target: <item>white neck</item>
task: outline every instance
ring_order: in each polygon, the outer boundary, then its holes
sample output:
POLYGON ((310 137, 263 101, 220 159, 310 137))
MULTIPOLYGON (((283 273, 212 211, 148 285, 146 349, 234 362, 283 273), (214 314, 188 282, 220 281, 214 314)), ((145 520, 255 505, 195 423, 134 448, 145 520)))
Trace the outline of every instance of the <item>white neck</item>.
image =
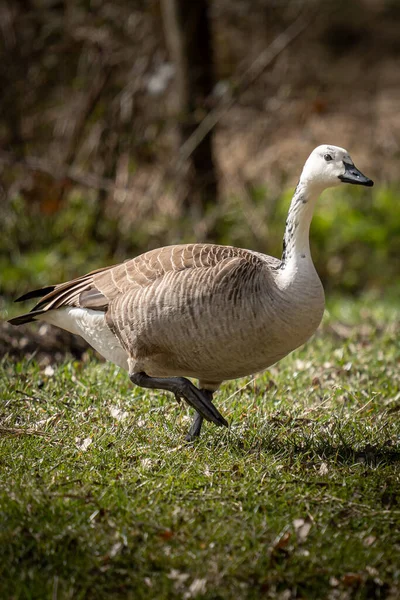
POLYGON ((309 231, 315 205, 321 190, 314 188, 301 180, 297 186, 292 200, 287 218, 283 244, 282 267, 285 268, 289 265, 306 259, 311 260, 311 256, 309 242, 309 231))

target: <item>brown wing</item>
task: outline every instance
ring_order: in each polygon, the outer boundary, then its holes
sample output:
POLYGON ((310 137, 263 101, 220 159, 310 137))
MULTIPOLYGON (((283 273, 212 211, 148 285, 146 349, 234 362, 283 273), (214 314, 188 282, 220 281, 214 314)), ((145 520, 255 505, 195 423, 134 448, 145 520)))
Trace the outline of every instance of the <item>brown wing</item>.
MULTIPOLYGON (((209 244, 189 244, 183 245, 169 246, 149 251, 135 258, 118 265, 104 268, 94 271, 71 281, 54 286, 32 310, 30 314, 34 318, 44 312, 66 306, 74 306, 106 311, 111 301, 122 294, 129 292, 139 291, 170 272, 184 271, 190 269, 202 269, 221 266, 220 280, 226 269, 227 273, 231 270, 226 268, 228 259, 240 259, 240 263, 250 263, 254 265, 262 262, 261 258, 256 254, 250 251, 234 247, 209 244)), ((27 322, 26 315, 14 319, 15 324, 22 322, 27 322)), ((22 298, 38 296, 41 291, 28 294, 22 298)), ((45 288, 42 292, 47 292, 49 288, 45 288)))
POLYGON ((215 267, 227 259, 240 258, 245 259, 250 263, 260 262, 260 258, 256 255, 249 251, 233 247, 210 244, 188 244, 163 247, 148 252, 112 268, 93 274, 93 285, 110 301, 120 294, 135 288, 142 289, 170 272, 185 271, 189 269, 201 269, 215 267))
POLYGON ((263 257, 249 251, 231 247, 211 245, 192 245, 166 248, 148 253, 124 265, 126 275, 117 280, 115 272, 99 274, 96 279, 96 285, 104 295, 114 292, 116 282, 121 291, 111 300, 106 316, 107 323, 129 355, 137 359, 149 356, 162 356, 163 366, 171 359, 176 369, 179 355, 179 366, 183 368, 182 356, 201 355, 201 339, 207 345, 217 329, 221 330, 235 329, 240 322, 254 321, 263 286, 268 286, 268 279, 273 277, 263 257), (190 349, 183 350, 184 344, 188 341, 190 349))

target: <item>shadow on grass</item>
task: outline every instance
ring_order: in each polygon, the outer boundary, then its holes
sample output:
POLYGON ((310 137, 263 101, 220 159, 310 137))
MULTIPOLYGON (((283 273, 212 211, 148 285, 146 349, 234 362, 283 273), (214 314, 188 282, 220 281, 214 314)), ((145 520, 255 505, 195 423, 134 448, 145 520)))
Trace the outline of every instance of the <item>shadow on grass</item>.
POLYGON ((367 443, 365 446, 355 447, 346 443, 333 444, 327 440, 320 440, 313 442, 302 444, 293 443, 288 450, 280 441, 273 439, 265 439, 261 441, 260 448, 265 451, 278 455, 289 454, 293 457, 303 458, 312 461, 316 459, 332 461, 338 465, 346 465, 363 464, 366 466, 375 468, 400 462, 400 445, 380 446, 367 443))
POLYGON ((382 436, 381 425, 371 432, 371 426, 360 423, 342 423, 336 419, 324 424, 304 419, 294 419, 286 420, 267 419, 261 428, 253 428, 251 423, 240 426, 239 430, 232 429, 217 441, 213 438, 212 445, 234 446, 242 453, 258 453, 265 452, 285 460, 300 460, 310 463, 320 463, 325 460, 338 465, 349 466, 359 464, 374 468, 382 467, 400 462, 400 445, 393 440, 396 436, 387 431, 382 436), (382 441, 378 441, 379 433, 382 441))

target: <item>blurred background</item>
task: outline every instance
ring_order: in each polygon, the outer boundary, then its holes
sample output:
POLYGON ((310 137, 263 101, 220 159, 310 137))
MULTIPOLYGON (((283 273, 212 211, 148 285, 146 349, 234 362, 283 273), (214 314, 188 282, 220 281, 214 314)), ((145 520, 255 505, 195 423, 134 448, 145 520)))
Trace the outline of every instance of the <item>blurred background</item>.
POLYGON ((1 0, 0 5, 1 60, 0 131, 0 308, 4 319, 19 311, 10 301, 30 289, 71 278, 98 267, 120 261, 157 246, 198 240, 243 246, 280 256, 287 208, 303 163, 316 145, 327 143, 347 147, 360 170, 376 181, 373 190, 348 185, 323 194, 311 228, 313 258, 328 293, 358 294, 372 291, 383 295, 397 287, 400 247, 400 0, 195 0, 1 0))

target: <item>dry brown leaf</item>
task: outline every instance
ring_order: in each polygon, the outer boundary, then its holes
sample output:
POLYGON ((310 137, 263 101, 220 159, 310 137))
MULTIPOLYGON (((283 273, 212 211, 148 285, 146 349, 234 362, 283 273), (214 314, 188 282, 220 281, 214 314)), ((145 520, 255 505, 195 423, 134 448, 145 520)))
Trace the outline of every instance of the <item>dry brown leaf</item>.
POLYGON ((275 540, 272 546, 272 551, 275 551, 283 549, 287 546, 291 537, 291 533, 288 531, 286 531, 275 540))
POLYGON ((170 530, 165 530, 159 533, 159 537, 166 541, 170 540, 174 535, 174 533, 170 530))
POLYGON ((352 587, 360 584, 362 580, 362 576, 357 573, 353 573, 349 572, 351 573, 347 573, 342 576, 341 580, 343 584, 349 587, 352 587))
POLYGON ((376 537, 372 535, 371 535, 364 538, 363 543, 364 546, 368 547, 372 545, 373 545, 376 540, 376 537))

